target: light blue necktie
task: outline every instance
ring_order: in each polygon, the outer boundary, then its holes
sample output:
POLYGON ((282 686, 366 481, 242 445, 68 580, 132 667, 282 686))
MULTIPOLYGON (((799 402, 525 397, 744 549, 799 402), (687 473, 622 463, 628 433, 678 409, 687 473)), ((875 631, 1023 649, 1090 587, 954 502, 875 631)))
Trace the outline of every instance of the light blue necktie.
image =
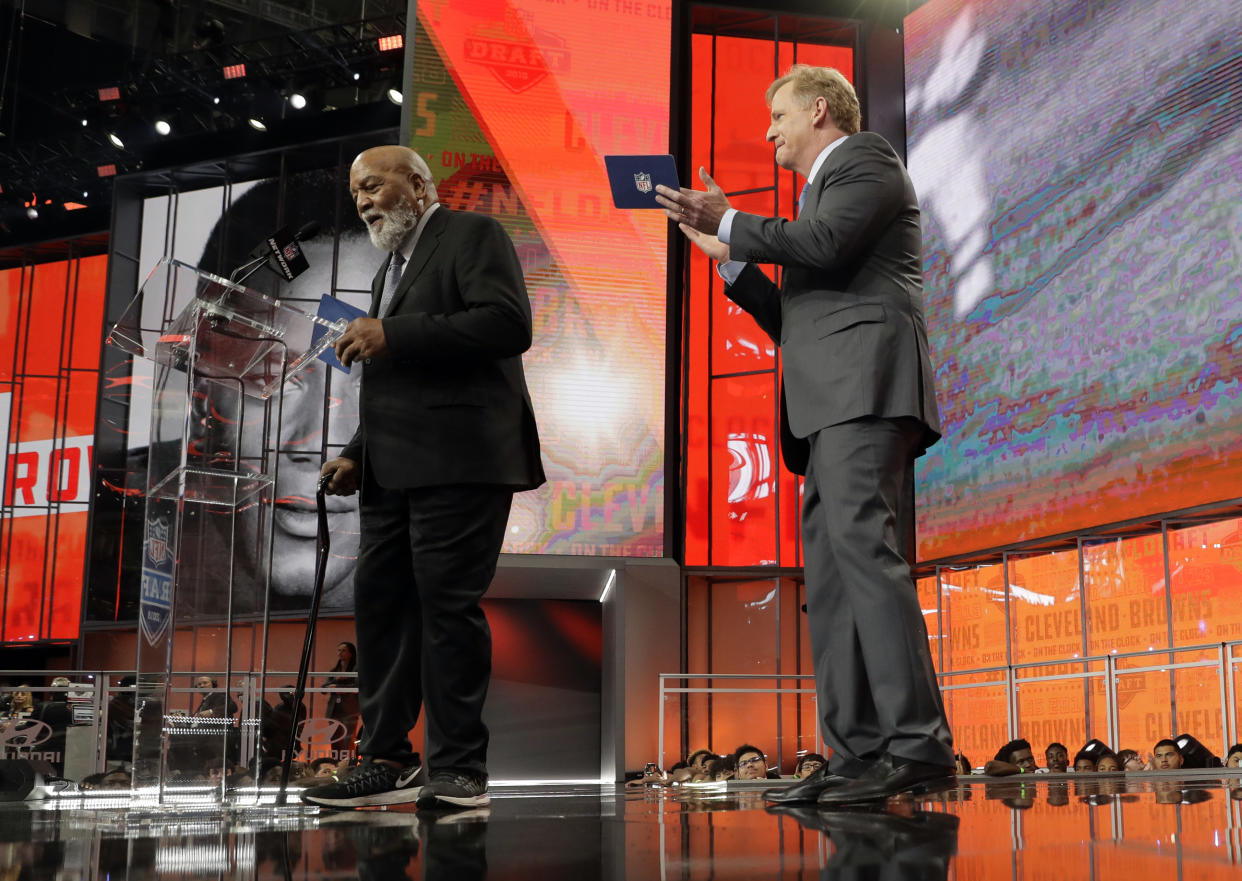
POLYGON ((809 190, 809 181, 804 183, 798 199, 797 206, 799 214, 801 213, 809 190))
POLYGON ((385 317, 395 295, 402 275, 402 268, 405 261, 400 251, 394 251, 386 274, 385 284, 377 314, 378 319, 385 317))

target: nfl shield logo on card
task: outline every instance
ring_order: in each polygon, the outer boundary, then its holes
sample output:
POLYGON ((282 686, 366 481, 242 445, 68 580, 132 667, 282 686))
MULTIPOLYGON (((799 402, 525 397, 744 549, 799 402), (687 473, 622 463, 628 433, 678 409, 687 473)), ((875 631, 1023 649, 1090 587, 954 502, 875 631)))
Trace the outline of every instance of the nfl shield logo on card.
POLYGON ((633 175, 637 190, 642 193, 648 193, 653 191, 651 173, 640 172, 633 175))

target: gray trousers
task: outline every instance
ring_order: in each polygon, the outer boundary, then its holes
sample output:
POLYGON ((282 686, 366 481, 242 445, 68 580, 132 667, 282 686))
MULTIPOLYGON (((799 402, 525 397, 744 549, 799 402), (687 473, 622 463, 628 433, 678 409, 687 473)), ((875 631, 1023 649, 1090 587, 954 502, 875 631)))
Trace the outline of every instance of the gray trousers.
POLYGON ((811 436, 802 514, 807 610, 823 739, 834 752, 828 767, 836 773, 855 778, 886 751, 896 757, 952 767, 952 741, 929 650, 927 633, 908 562, 913 554, 914 521, 913 500, 914 459, 923 427, 914 419, 865 418, 824 428, 811 436))

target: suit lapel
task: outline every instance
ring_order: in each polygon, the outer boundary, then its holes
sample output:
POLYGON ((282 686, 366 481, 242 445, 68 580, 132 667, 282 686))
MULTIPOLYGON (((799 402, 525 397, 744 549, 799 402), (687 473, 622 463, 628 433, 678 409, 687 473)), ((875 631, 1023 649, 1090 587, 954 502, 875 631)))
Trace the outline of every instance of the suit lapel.
POLYGON ((849 136, 845 141, 831 151, 820 168, 816 177, 807 193, 807 197, 799 216, 812 214, 816 209, 827 182, 832 176, 844 157, 851 144, 849 136))
POLYGON ((404 270, 392 303, 389 308, 389 315, 394 313, 438 246, 439 240, 448 223, 449 210, 442 205, 428 219, 411 256, 409 265, 404 270))
MULTIPOLYGON (((393 312, 436 249, 439 240, 448 222, 447 216, 450 211, 441 204, 428 220, 411 256, 409 265, 404 269, 392 302, 389 307, 389 315, 393 312)), ((370 317, 378 317, 378 308, 383 295, 384 284, 387 272, 392 258, 387 259, 373 281, 370 317)))

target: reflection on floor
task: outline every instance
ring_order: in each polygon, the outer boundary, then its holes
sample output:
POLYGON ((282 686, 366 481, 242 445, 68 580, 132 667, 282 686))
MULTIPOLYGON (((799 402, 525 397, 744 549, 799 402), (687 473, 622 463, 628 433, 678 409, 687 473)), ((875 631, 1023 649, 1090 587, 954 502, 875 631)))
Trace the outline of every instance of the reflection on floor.
POLYGON ((155 878, 280 879, 296 878, 425 879, 744 879, 773 878, 1016 879, 1022 878, 1151 881, 1167 878, 1236 879, 1242 862, 1242 776, 1191 777, 1157 773, 1126 776, 1090 775, 963 781, 957 789, 922 803, 890 803, 883 812, 821 812, 811 809, 764 810, 758 783, 628 791, 612 786, 545 786, 495 790, 492 807, 452 814, 391 810, 332 812, 296 807, 145 807, 75 798, 0 804, 0 878, 75 879, 155 878))

